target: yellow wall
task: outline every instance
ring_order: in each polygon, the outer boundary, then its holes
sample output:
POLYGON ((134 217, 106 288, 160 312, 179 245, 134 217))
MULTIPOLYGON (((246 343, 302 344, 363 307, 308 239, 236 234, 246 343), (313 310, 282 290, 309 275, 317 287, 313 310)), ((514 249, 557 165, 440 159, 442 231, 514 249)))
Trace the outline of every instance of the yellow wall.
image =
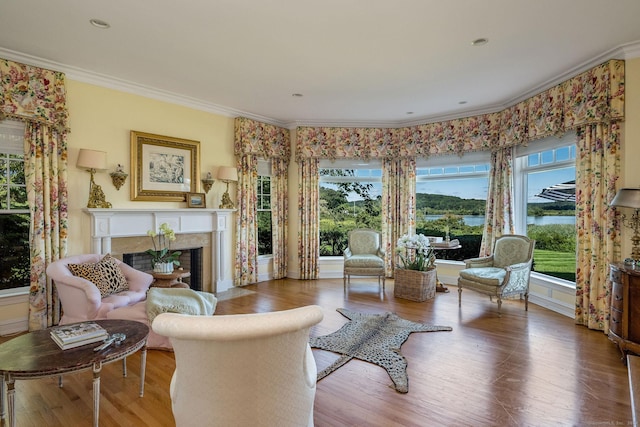
MULTIPOLYGON (((235 166, 233 151, 233 118, 225 117, 139 96, 75 81, 67 81, 68 103, 71 133, 68 138, 69 154, 69 239, 68 254, 72 255, 90 252, 90 242, 86 235, 89 225, 89 218, 81 209, 87 205, 89 186, 89 173, 74 167, 79 149, 86 148, 106 151, 109 170, 96 174, 95 180, 102 188, 108 201, 116 208, 186 208, 185 202, 143 202, 130 200, 130 175, 119 191, 112 185, 109 172, 113 171, 118 163, 130 174, 130 132, 133 130, 199 141, 201 149, 201 170, 203 177, 209 170, 215 175, 219 166, 235 166)), ((206 198, 206 207, 217 207, 226 185, 216 181, 206 198)))

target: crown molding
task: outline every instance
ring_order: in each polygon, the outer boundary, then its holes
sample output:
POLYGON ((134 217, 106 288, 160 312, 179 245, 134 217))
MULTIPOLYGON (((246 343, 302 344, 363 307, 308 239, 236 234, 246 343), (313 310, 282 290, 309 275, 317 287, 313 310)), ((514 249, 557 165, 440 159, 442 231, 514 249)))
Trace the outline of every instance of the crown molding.
POLYGON ((497 112, 518 103, 567 80, 576 75, 611 59, 630 59, 640 57, 640 40, 618 46, 576 66, 558 76, 532 87, 524 93, 503 102, 471 110, 462 110, 450 114, 426 116, 409 120, 387 121, 338 121, 312 120, 285 122, 271 118, 215 104, 198 99, 128 81, 121 79, 10 50, 0 47, 0 57, 33 66, 64 72, 69 79, 124 92, 228 117, 236 117, 240 116, 290 129, 298 127, 350 127, 395 128, 407 127, 497 112))
POLYGON ((140 96, 186 107, 227 117, 236 117, 240 116, 284 127, 285 123, 274 119, 235 109, 218 105, 194 98, 136 83, 76 67, 71 66, 0 47, 0 57, 29 65, 65 73, 67 79, 90 84, 140 96))

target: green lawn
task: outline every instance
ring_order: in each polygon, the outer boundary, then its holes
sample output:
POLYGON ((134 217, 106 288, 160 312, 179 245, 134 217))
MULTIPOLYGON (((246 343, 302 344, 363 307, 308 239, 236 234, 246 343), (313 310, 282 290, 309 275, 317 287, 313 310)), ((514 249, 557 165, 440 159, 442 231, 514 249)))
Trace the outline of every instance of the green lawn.
POLYGON ((547 250, 542 250, 534 249, 534 271, 550 275, 556 277, 572 281, 575 281, 576 261, 575 253, 571 252, 559 252, 547 250))

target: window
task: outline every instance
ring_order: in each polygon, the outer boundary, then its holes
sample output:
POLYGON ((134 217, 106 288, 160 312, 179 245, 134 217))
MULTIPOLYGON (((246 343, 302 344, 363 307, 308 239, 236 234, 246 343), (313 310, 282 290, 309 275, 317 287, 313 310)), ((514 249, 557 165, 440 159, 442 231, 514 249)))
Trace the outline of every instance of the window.
POLYGON ((516 231, 536 240, 534 256, 534 271, 575 283, 576 256, 575 249, 576 241, 575 218, 575 164, 576 160, 575 133, 570 133, 560 138, 550 138, 517 149, 515 167, 515 195, 516 231))
POLYGON ((6 121, 0 124, 0 258, 3 262, 4 267, 0 272, 0 293, 5 290, 25 287, 29 287, 30 263, 29 238, 30 216, 27 199, 24 169, 23 144, 24 125, 18 122, 6 121))
POLYGON ((478 256, 485 219, 485 212, 488 184, 490 153, 468 153, 464 157, 454 156, 445 156, 418 160, 416 174, 416 232, 430 236, 457 239, 462 243, 462 249, 453 251, 440 251, 437 257, 455 260, 462 260, 478 256))
POLYGON ((272 226, 271 203, 271 169, 269 161, 258 160, 258 178, 257 201, 258 237, 258 255, 272 255, 272 226))
POLYGON ((359 162, 352 160, 341 159, 333 161, 321 160, 320 166, 320 256, 341 256, 347 245, 348 232, 356 228, 370 228, 381 231, 381 210, 382 170, 380 161, 359 162))

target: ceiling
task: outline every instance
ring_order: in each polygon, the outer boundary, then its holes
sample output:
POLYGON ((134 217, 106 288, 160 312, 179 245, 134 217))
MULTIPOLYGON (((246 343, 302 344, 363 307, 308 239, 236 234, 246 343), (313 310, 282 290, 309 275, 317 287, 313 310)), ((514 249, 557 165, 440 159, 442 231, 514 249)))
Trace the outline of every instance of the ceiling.
POLYGON ((115 88, 231 116, 241 115, 289 127, 300 125, 351 126, 404 126, 499 110, 612 57, 626 59, 640 56, 640 1, 636 0, 385 0, 195 0, 180 2, 173 0, 1 0, 0 5, 0 57, 65 72, 69 78, 115 88), (92 18, 110 23, 110 29, 98 29, 89 23, 92 18), (484 46, 472 46, 471 41, 482 37, 489 40, 484 46))

